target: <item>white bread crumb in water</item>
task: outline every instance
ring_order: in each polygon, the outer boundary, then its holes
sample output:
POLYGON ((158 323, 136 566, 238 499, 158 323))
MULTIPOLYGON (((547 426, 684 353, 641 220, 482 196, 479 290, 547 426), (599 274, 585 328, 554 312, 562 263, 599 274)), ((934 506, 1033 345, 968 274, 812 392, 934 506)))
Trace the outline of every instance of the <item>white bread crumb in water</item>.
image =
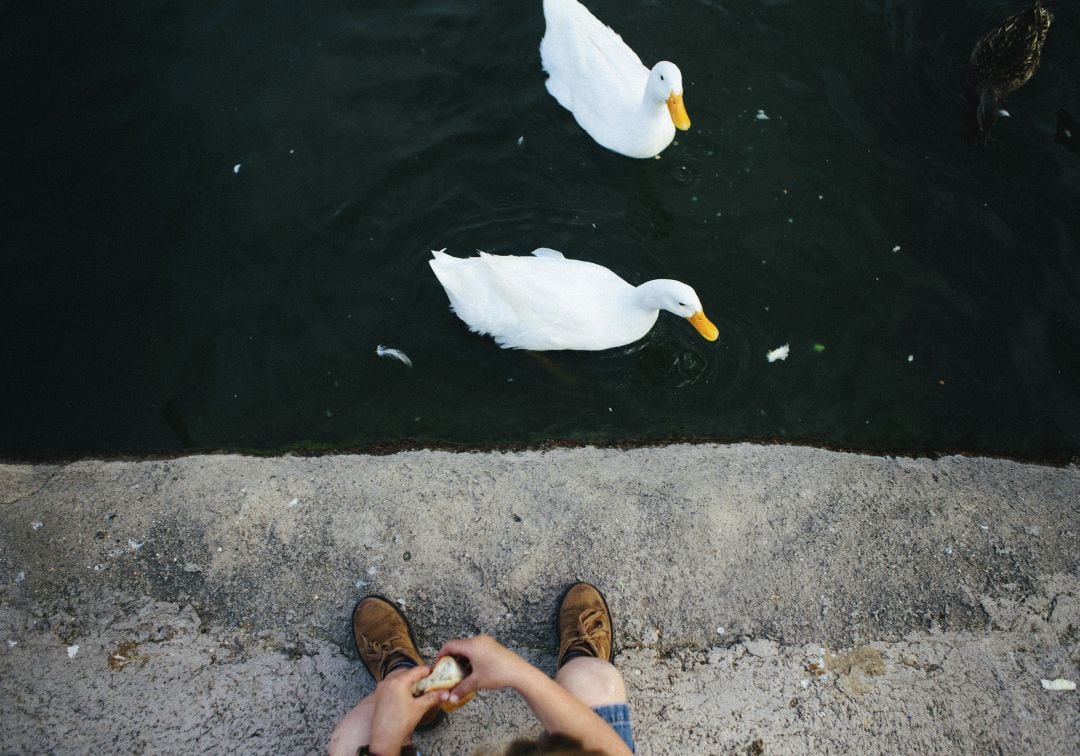
POLYGON ((766 353, 767 360, 771 363, 778 360, 786 360, 789 354, 790 348, 788 343, 766 353))

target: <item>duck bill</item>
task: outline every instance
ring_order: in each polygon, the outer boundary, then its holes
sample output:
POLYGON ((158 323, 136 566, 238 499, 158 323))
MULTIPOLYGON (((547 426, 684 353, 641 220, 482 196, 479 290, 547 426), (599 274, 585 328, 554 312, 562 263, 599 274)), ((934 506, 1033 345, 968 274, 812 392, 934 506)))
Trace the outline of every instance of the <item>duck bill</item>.
POLYGON ((685 131, 690 128, 691 123, 684 105, 682 95, 672 92, 666 102, 672 120, 677 129, 685 131))
POLYGON ((699 333, 703 337, 709 341, 716 341, 718 337, 718 330, 714 324, 708 320, 702 310, 687 318, 687 319, 699 333))

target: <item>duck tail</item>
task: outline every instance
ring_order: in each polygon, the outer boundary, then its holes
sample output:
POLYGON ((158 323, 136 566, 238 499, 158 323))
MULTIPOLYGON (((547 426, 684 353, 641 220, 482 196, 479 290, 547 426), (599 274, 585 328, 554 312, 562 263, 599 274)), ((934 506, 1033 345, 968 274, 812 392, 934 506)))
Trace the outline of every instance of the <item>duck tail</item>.
POLYGON ((976 120, 979 134, 978 138, 980 146, 986 146, 990 130, 996 120, 1000 104, 998 99, 992 87, 988 85, 982 85, 978 92, 978 101, 976 109, 976 120))

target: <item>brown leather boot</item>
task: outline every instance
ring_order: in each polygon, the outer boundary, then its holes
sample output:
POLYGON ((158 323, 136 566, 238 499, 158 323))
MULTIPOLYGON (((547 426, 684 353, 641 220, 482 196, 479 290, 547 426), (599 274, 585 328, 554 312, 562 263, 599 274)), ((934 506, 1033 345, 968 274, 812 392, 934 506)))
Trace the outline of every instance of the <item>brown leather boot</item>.
POLYGON ((354 609, 352 618, 354 639, 361 658, 376 683, 384 679, 391 670, 402 664, 421 665, 423 661, 418 651, 410 625, 398 608, 385 598, 371 594, 358 602, 354 609))
MULTIPOLYGON (((352 617, 354 640, 362 661, 377 684, 396 668, 403 664, 418 666, 423 664, 410 624, 397 606, 381 596, 369 595, 358 602, 354 608, 352 617)), ((426 729, 440 723, 444 713, 437 707, 430 710, 421 720, 416 729, 426 729)))
POLYGON ((596 657, 611 662, 613 657, 613 634, 609 611, 604 597, 595 586, 584 582, 571 585, 561 599, 557 616, 557 629, 560 641, 558 667, 562 666, 568 653, 572 651, 581 655, 596 657))

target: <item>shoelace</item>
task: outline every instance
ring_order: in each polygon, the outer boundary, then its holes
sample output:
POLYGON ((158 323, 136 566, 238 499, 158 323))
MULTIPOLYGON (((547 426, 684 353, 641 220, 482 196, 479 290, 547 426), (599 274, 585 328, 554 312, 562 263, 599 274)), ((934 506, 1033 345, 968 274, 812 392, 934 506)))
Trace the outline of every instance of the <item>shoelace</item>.
POLYGON ((577 633, 569 645, 567 650, 584 646, 590 650, 594 656, 598 653, 598 649, 593 639, 595 637, 610 639, 610 631, 606 626, 604 619, 604 612, 597 609, 588 609, 579 614, 577 633))
POLYGON ((389 671, 389 663, 394 658, 413 660, 403 645, 395 645, 395 642, 400 642, 400 638, 395 636, 384 642, 374 642, 361 634, 361 640, 364 645, 361 649, 361 653, 365 660, 379 669, 380 679, 385 678, 389 671))

